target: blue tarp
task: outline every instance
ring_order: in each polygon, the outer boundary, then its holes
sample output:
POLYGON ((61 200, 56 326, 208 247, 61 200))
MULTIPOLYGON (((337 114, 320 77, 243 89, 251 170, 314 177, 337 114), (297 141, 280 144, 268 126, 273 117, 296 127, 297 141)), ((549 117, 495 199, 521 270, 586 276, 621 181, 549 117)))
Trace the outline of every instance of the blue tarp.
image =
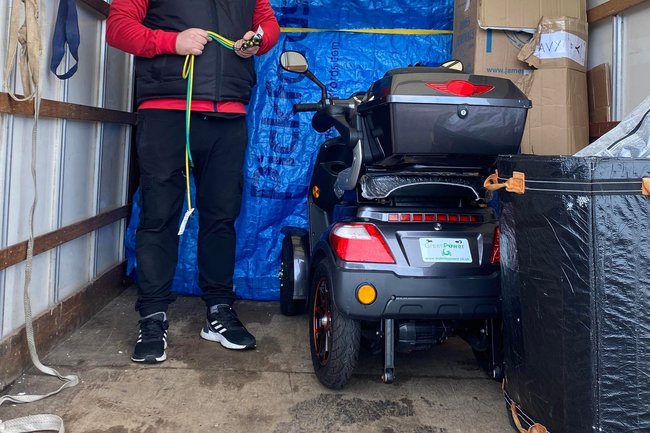
MULTIPOLYGON (((238 236, 235 282, 237 296, 244 299, 275 300, 279 299, 279 282, 277 278, 282 237, 281 230, 284 226, 307 227, 306 201, 311 169, 319 146, 326 136, 311 130, 311 113, 293 113, 292 104, 299 102, 317 102, 321 96, 318 87, 303 76, 282 72, 278 61, 281 51, 294 50, 304 53, 309 62, 310 69, 328 87, 331 97, 346 97, 355 92, 365 90, 388 69, 416 64, 437 65, 450 58, 453 15, 453 0, 368 0, 340 3, 333 0, 307 1, 271 0, 281 25, 285 28, 325 29, 325 32, 283 32, 277 45, 272 51, 256 59, 258 83, 249 108, 248 124, 250 141, 245 166, 245 179, 241 214, 236 224, 238 236), (343 32, 336 29, 434 29, 448 32, 423 35, 343 32)), ((196 263, 196 239, 198 218, 194 214, 181 240, 179 262, 172 290, 185 294, 198 294, 196 263)), ((139 208, 136 196, 126 239, 129 270, 135 270, 134 236, 139 208)))

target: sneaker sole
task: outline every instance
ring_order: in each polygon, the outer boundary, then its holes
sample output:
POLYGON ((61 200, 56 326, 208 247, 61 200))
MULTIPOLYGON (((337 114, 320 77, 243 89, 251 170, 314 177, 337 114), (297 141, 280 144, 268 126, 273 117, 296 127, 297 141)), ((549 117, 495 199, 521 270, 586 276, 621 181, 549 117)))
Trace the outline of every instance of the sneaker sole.
POLYGON ((223 347, 230 349, 237 350, 252 349, 256 347, 256 344, 250 345, 241 345, 235 344, 229 341, 219 333, 214 333, 209 331, 201 330, 200 336, 207 340, 215 342, 219 342, 223 347))
POLYGON ((167 353, 163 353, 163 355, 159 357, 156 357, 152 355, 144 357, 145 358, 137 358, 131 357, 132 362, 141 363, 153 364, 162 362, 166 360, 167 359, 166 354, 167 353))

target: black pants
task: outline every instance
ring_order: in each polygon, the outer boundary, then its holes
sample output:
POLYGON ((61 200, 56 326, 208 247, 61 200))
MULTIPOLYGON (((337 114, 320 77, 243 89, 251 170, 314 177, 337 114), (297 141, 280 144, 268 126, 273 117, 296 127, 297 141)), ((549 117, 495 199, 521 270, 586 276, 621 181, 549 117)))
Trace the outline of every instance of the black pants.
MULTIPOLYGON (((179 240, 178 231, 179 221, 186 209, 182 209, 186 191, 185 172, 185 112, 173 110, 140 110, 136 142, 140 172, 141 202, 140 222, 136 234, 136 249, 138 272, 138 297, 136 308, 142 317, 163 310, 174 300, 171 287, 177 261, 179 240)), ((198 255, 199 286, 203 293, 202 297, 208 307, 223 303, 232 305, 234 300, 233 283, 236 238, 234 224, 240 210, 241 202, 243 160, 247 143, 247 129, 245 117, 225 118, 193 113, 191 119, 191 151, 194 164, 193 173, 196 185, 196 207, 199 214, 198 255)))

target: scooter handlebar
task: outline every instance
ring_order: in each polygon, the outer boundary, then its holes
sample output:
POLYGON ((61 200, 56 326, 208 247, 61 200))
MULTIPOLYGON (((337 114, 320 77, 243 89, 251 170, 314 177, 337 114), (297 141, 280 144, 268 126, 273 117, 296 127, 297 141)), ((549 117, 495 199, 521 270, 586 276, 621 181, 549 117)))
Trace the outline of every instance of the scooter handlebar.
POLYGON ((317 111, 322 107, 322 103, 298 103, 293 105, 294 112, 313 112, 317 111))

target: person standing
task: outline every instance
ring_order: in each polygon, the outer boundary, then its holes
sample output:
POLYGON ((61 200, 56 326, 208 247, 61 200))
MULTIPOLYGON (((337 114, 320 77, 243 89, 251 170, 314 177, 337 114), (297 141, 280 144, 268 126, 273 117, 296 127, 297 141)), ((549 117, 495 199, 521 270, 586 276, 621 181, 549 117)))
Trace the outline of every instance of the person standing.
POLYGON ((208 314, 200 336, 230 349, 250 349, 256 347, 256 341, 241 322, 232 307, 234 300, 233 279, 235 256, 235 222, 241 207, 244 158, 248 137, 245 115, 252 87, 257 83, 252 56, 266 54, 278 41, 280 30, 269 0, 112 0, 107 21, 107 44, 134 55, 136 76, 135 88, 138 117, 136 144, 140 174, 141 206, 140 221, 136 234, 136 253, 138 265, 138 297, 135 307, 140 315, 140 331, 131 359, 135 362, 156 363, 166 360, 168 319, 167 308, 174 299, 171 288, 178 257, 178 230, 185 190, 185 138, 187 81, 182 76, 185 55, 195 55, 195 60, 190 123, 190 139, 199 223, 197 247, 199 283, 208 314), (208 30, 235 41, 234 50, 228 50, 210 39, 208 30), (247 44, 259 30, 263 35, 259 47, 247 44))

